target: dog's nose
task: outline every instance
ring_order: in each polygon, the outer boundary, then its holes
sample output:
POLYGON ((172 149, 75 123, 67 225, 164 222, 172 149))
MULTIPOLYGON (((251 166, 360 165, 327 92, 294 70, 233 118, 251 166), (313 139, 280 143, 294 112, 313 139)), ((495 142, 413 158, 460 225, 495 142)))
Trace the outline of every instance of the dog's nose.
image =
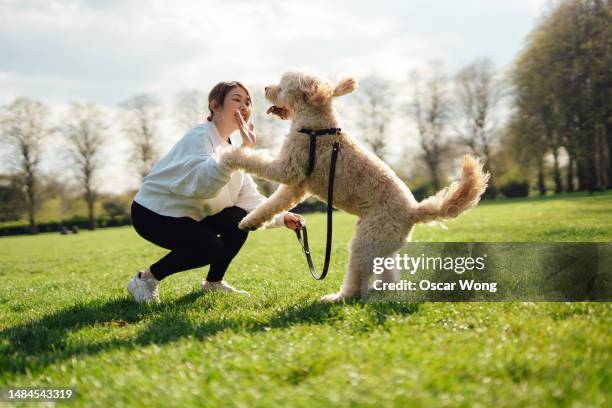
POLYGON ((268 87, 266 87, 265 86, 264 91, 267 91, 268 89, 268 87))

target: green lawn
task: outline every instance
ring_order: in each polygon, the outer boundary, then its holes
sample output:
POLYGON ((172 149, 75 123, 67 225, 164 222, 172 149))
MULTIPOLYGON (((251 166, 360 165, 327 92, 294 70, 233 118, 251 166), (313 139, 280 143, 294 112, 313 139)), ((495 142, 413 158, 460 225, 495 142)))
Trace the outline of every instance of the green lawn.
MULTIPOLYGON (((66 236, 55 234, 0 239, 0 386, 75 387, 77 394, 76 406, 337 406, 610 406, 612 393, 612 306, 608 303, 424 303, 415 304, 355 302, 333 305, 317 303, 318 297, 339 288, 355 218, 339 212, 335 216, 333 259, 330 275, 323 283, 311 279, 293 233, 284 229, 254 232, 226 275, 229 282, 252 293, 251 298, 220 294, 200 295, 198 289, 205 270, 195 270, 169 277, 161 286, 161 305, 138 305, 129 300, 124 286, 133 273, 166 253, 138 237, 130 227, 112 228, 66 236)), ((413 237, 416 241, 612 241, 612 193, 486 202, 459 219, 448 223, 448 230, 418 226, 413 237)), ((307 215, 312 243, 320 265, 324 235, 324 214, 307 215)))

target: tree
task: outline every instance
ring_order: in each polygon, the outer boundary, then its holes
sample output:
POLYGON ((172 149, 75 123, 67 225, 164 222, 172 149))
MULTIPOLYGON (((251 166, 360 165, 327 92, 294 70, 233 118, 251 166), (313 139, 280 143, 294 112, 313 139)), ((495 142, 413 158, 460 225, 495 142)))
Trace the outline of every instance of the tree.
POLYGON ((19 220, 22 214, 24 205, 23 195, 17 179, 11 175, 0 174, 0 222, 19 220))
POLYGON ((175 111, 177 123, 180 127, 186 131, 192 128, 198 123, 205 121, 208 114, 208 99, 205 93, 196 89, 190 89, 188 90, 184 90, 178 93, 175 100, 175 111))
POLYGON ((444 89, 446 79, 444 74, 435 70, 422 86, 415 71, 412 76, 414 84, 414 94, 409 109, 410 115, 416 124, 420 141, 420 145, 423 150, 423 158, 430 174, 434 191, 440 190, 441 184, 441 164, 447 148, 447 141, 444 140, 445 134, 444 130, 448 119, 448 101, 444 89))
POLYGON ((118 197, 112 196, 107 198, 103 200, 102 206, 105 212, 112 218, 119 216, 123 216, 127 214, 127 206, 125 202, 118 197))
POLYGON ((359 127, 362 129, 363 135, 362 139, 372 150, 379 158, 384 159, 385 151, 387 144, 387 132, 392 112, 392 83, 374 74, 360 80, 359 91, 356 95, 356 102, 360 115, 359 127))
POLYGON ((514 135, 521 138, 523 143, 530 144, 524 149, 531 152, 538 164, 538 187, 540 194, 544 195, 546 191, 544 179, 544 167, 545 155, 550 151, 553 156, 553 170, 555 185, 555 192, 562 192, 561 176, 558 157, 561 146, 560 118, 559 113, 560 107, 545 77, 551 74, 545 67, 551 63, 548 59, 547 53, 540 48, 544 45, 539 44, 520 57, 513 74, 513 78, 516 88, 514 104, 518 109, 513 118, 514 122, 510 124, 516 128, 521 127, 523 132, 530 133, 528 138, 515 132, 514 135), (538 64, 543 69, 534 71, 532 68, 534 64, 538 64), (529 58, 530 62, 524 62, 520 59, 529 58))
POLYGON ((125 101, 120 105, 125 111, 123 129, 130 141, 132 149, 131 162, 135 163, 138 173, 142 179, 147 175, 158 158, 156 130, 156 124, 160 117, 159 103, 153 96, 146 94, 138 94, 125 101))
MULTIPOLYGON (((490 60, 486 59, 481 59, 470 64, 460 70, 455 79, 456 85, 456 94, 459 123, 456 127, 459 142, 471 149, 472 153, 485 159, 484 169, 493 175, 492 152, 492 147, 498 136, 498 132, 496 120, 496 112, 502 95, 500 83, 497 79, 495 70, 490 60)), ((494 197, 496 189, 492 176, 489 182, 488 190, 494 197)))
POLYGON ((88 208, 89 228, 95 229, 94 207, 97 197, 95 190, 95 179, 100 166, 99 155, 107 127, 101 119, 102 114, 99 108, 93 104, 72 103, 69 112, 62 130, 65 134, 69 143, 69 152, 74 162, 77 179, 83 191, 88 208))
POLYGON ((47 126, 48 110, 41 102, 22 97, 16 99, 9 105, 3 109, 0 118, 0 126, 3 141, 13 148, 13 153, 9 160, 13 162, 17 170, 19 182, 23 187, 28 215, 30 233, 37 233, 36 218, 36 212, 38 204, 38 195, 37 191, 39 174, 39 165, 44 141, 50 131, 47 126))
POLYGON ((557 192, 561 190, 562 179, 557 158, 559 148, 564 147, 569 157, 565 189, 572 192, 575 166, 579 190, 600 190, 612 178, 612 90, 612 0, 567 0, 560 2, 544 17, 528 38, 525 48, 517 59, 512 77, 520 102, 515 104, 525 115, 541 122, 549 150, 553 157, 555 165, 553 174, 557 192))
POLYGON ((548 147, 542 123, 538 118, 526 115, 524 110, 516 109, 512 114, 506 128, 507 136, 506 146, 510 149, 512 155, 517 163, 525 169, 533 168, 535 164, 537 176, 537 188, 540 195, 546 195, 545 174, 545 157, 548 147))

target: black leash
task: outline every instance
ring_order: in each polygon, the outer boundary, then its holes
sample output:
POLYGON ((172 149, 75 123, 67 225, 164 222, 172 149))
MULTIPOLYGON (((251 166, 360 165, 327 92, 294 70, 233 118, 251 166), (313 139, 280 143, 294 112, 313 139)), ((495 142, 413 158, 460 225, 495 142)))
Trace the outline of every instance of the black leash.
MULTIPOLYGON (((320 276, 317 276, 311 255, 308 240, 307 229, 305 225, 295 231, 298 240, 304 251, 310 272, 312 276, 315 280, 323 280, 328 273, 331 254, 332 230, 333 192, 336 164, 340 146, 337 140, 332 147, 332 151, 328 183, 327 206, 327 233, 325 255, 323 270, 320 276), (303 229, 303 239, 301 231, 303 229)), ((309 176, 314 169, 316 150, 316 137, 324 135, 337 135, 341 132, 341 128, 335 128, 316 130, 302 128, 298 132, 310 134, 310 142, 309 165, 306 175, 309 176)))

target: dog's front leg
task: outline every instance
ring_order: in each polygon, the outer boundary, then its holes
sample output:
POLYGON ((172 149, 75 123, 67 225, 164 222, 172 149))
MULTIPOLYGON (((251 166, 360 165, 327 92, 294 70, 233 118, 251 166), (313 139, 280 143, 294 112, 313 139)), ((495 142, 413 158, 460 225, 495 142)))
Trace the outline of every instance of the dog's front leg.
POLYGON ((304 188, 300 185, 296 186, 280 185, 274 193, 254 210, 250 213, 240 222, 239 227, 243 229, 254 230, 259 228, 263 225, 271 220, 277 214, 292 208, 304 198, 305 194, 304 188))
POLYGON ((249 149, 240 148, 224 153, 221 157, 220 161, 226 166, 232 169, 240 169, 264 179, 275 182, 285 184, 295 184, 301 181, 304 177, 301 167, 298 165, 289 157, 280 156, 279 158, 274 159, 260 152, 249 149))

